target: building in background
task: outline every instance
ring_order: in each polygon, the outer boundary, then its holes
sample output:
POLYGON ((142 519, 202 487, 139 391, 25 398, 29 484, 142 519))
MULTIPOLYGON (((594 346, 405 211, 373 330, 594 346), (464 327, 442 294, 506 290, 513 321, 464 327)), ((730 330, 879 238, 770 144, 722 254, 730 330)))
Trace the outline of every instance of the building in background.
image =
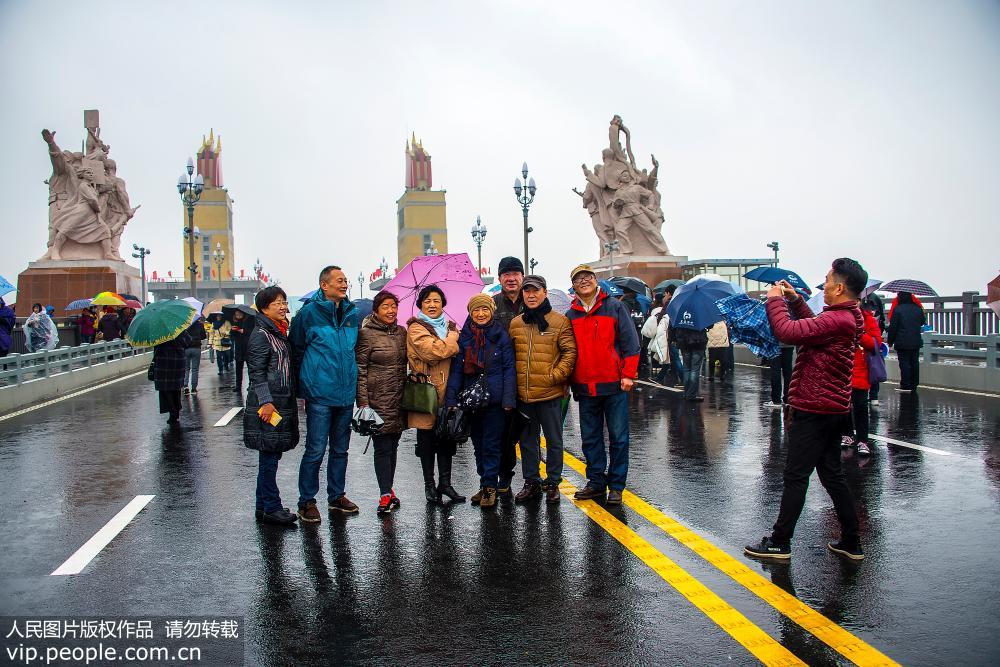
POLYGON ((747 292, 757 292, 767 288, 765 284, 753 280, 746 280, 743 276, 754 268, 773 266, 775 261, 771 258, 714 258, 690 260, 681 262, 682 279, 689 280, 697 275, 714 274, 747 292))
MULTIPOLYGON (((203 142, 197 152, 197 173, 204 178, 204 190, 200 199, 195 206, 194 225, 200 233, 195 245, 195 262, 198 266, 198 281, 204 283, 233 280, 235 276, 234 236, 233 227, 233 201, 224 185, 221 164, 221 137, 215 138, 213 129, 207 138, 203 137, 203 142), (225 253, 221 269, 214 260, 213 254, 217 249, 225 253)), ((183 244, 183 268, 191 264, 188 242, 183 244)), ((182 207, 182 228, 188 224, 186 208, 182 207)))
POLYGON ((413 134, 405 147, 406 163, 405 191, 397 201, 397 233, 398 267, 402 268, 415 257, 433 252, 444 254, 448 252, 445 191, 432 191, 432 176, 431 157, 413 134))

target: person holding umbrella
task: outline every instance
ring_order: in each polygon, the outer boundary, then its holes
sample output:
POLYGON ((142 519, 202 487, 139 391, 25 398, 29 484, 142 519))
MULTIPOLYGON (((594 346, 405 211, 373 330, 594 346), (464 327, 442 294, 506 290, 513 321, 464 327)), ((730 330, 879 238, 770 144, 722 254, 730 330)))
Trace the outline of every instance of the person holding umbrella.
POLYGON ((109 342, 123 337, 123 333, 121 325, 121 321, 114 307, 110 306, 105 306, 103 315, 99 321, 98 328, 103 340, 109 342))
POLYGON ((244 446, 259 452, 255 516, 258 521, 291 527, 299 518, 282 505, 276 478, 278 464, 283 453, 294 448, 299 443, 298 410, 296 395, 296 377, 293 371, 287 335, 289 328, 287 294, 279 287, 270 285, 255 295, 255 304, 260 315, 247 345, 246 363, 250 383, 244 413, 244 446))
POLYGON ((199 316, 187 330, 189 341, 188 346, 185 351, 185 369, 183 394, 197 394, 202 348, 202 342, 207 338, 203 319, 199 316))
POLYGON ((241 393, 243 386, 244 369, 249 339, 254 327, 256 316, 248 313, 238 306, 232 309, 232 322, 230 336, 232 341, 236 368, 236 379, 233 389, 234 393, 241 393))
POLYGON ((922 329, 927 319, 922 307, 915 303, 912 293, 905 291, 900 291, 897 296, 897 302, 890 312, 890 320, 887 335, 887 344, 896 350, 900 373, 899 392, 914 393, 919 385, 919 351, 923 344, 922 329))
POLYGON ((153 347, 153 373, 154 387, 159 393, 160 414, 169 414, 168 424, 178 424, 181 405, 181 391, 184 384, 185 370, 185 351, 190 342, 187 330, 199 315, 189 304, 179 300, 167 300, 151 304, 138 313, 129 330, 126 339, 132 347, 153 347))
POLYGON ((92 344, 95 340, 97 317, 93 307, 92 307, 83 308, 78 319, 78 325, 80 330, 81 344, 92 344))
POLYGON ((358 408, 371 407, 384 421, 378 433, 373 436, 375 473, 380 493, 377 514, 391 512, 401 504, 393 489, 399 441, 403 431, 407 428, 405 412, 401 408, 407 372, 406 330, 397 321, 399 299, 394 293, 382 290, 372 300, 373 312, 363 321, 359 331, 355 354, 358 370, 356 401, 358 408))
MULTIPOLYGON (((407 323, 407 359, 413 373, 425 375, 430 383, 436 388, 438 405, 444 405, 446 386, 448 381, 452 359, 459 351, 458 341, 459 333, 456 324, 445 316, 444 311, 447 301, 443 291, 432 283, 422 288, 417 297, 416 303, 420 310, 417 316, 409 319, 407 323)), ((451 483, 452 459, 456 450, 455 442, 437 439, 434 432, 435 415, 413 412, 407 414, 409 427, 417 429, 416 455, 420 458, 425 485, 425 495, 428 503, 439 503, 443 495, 455 502, 464 502, 466 498, 456 492, 451 483), (436 458, 440 482, 435 486, 434 472, 436 458)))
POLYGON ((181 391, 184 385, 186 366, 186 351, 190 343, 190 338, 186 329, 177 336, 154 346, 153 357, 154 379, 154 386, 159 396, 159 414, 168 414, 167 424, 179 424, 179 416, 181 409, 181 391))
POLYGON ((637 332, 626 307, 599 288, 595 272, 589 265, 579 265, 569 274, 576 295, 567 316, 572 325, 577 346, 577 360, 571 379, 572 392, 579 405, 582 446, 586 461, 587 485, 575 494, 576 500, 602 498, 607 488, 607 504, 621 504, 628 470, 629 429, 628 416, 628 393, 632 390, 637 373, 640 348, 637 332), (608 449, 605 453, 604 432, 605 421, 608 429, 608 449))

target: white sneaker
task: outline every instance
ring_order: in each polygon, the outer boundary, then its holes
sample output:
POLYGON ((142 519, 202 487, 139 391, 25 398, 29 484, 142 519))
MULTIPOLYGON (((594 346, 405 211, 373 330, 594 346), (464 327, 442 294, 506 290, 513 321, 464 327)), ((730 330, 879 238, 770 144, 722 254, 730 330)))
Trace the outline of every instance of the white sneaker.
POLYGON ((863 442, 858 442, 856 447, 858 455, 863 456, 871 456, 871 451, 867 443, 863 442))
POLYGON ((871 400, 870 401, 870 405, 873 406, 879 406, 879 400, 877 399, 873 399, 871 400))
POLYGON ((851 436, 845 435, 842 436, 841 447, 846 448, 852 447, 854 444, 854 440, 851 436))
POLYGON ((782 408, 783 407, 781 403, 775 403, 770 401, 763 403, 763 407, 767 408, 778 409, 782 408))

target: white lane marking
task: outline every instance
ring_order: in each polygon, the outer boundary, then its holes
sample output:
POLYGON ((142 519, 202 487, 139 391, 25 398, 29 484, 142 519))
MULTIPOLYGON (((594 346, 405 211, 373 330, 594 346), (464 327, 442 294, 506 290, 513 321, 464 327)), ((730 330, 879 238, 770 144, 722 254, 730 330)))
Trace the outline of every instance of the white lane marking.
POLYGON ((955 453, 920 445, 915 444, 887 437, 869 434, 869 438, 887 443, 909 448, 928 452, 944 456, 952 456, 956 455, 955 453))
POLYGON ((636 383, 677 393, 681 393, 683 390, 678 388, 665 386, 655 382, 646 381, 642 380, 635 380, 636 383))
POLYGON ((138 495, 120 511, 103 527, 50 575, 51 576, 79 574, 99 552, 108 545, 126 526, 155 496, 151 495, 138 495))
POLYGON ((147 370, 143 370, 131 374, 90 387, 26 408, 0 416, 0 421, 6 420, 24 414, 82 395, 124 380, 147 374, 147 370))
POLYGON ((214 424, 215 427, 227 426, 233 419, 238 414, 243 410, 243 406, 238 406, 230 409, 219 421, 214 424))

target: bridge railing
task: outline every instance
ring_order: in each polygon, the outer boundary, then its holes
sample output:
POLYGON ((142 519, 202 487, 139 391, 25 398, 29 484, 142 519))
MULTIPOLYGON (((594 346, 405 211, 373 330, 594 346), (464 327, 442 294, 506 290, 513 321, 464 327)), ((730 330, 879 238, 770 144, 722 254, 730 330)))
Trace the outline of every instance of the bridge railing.
POLYGON ((980 336, 1000 333, 1000 319, 986 304, 987 296, 970 290, 958 296, 918 297, 924 305, 927 322, 935 332, 952 335, 969 335, 980 336))
POLYGON ((946 363, 955 365, 980 366, 990 369, 1000 369, 1000 335, 994 334, 984 336, 966 335, 951 335, 931 331, 922 334, 924 345, 922 349, 923 361, 927 363, 946 363))
POLYGON ((86 368, 122 358, 149 353, 149 349, 142 348, 138 349, 132 348, 124 339, 70 347, 60 347, 52 350, 25 354, 13 354, 0 358, 0 387, 9 387, 18 386, 26 382, 38 380, 82 368, 86 368))

